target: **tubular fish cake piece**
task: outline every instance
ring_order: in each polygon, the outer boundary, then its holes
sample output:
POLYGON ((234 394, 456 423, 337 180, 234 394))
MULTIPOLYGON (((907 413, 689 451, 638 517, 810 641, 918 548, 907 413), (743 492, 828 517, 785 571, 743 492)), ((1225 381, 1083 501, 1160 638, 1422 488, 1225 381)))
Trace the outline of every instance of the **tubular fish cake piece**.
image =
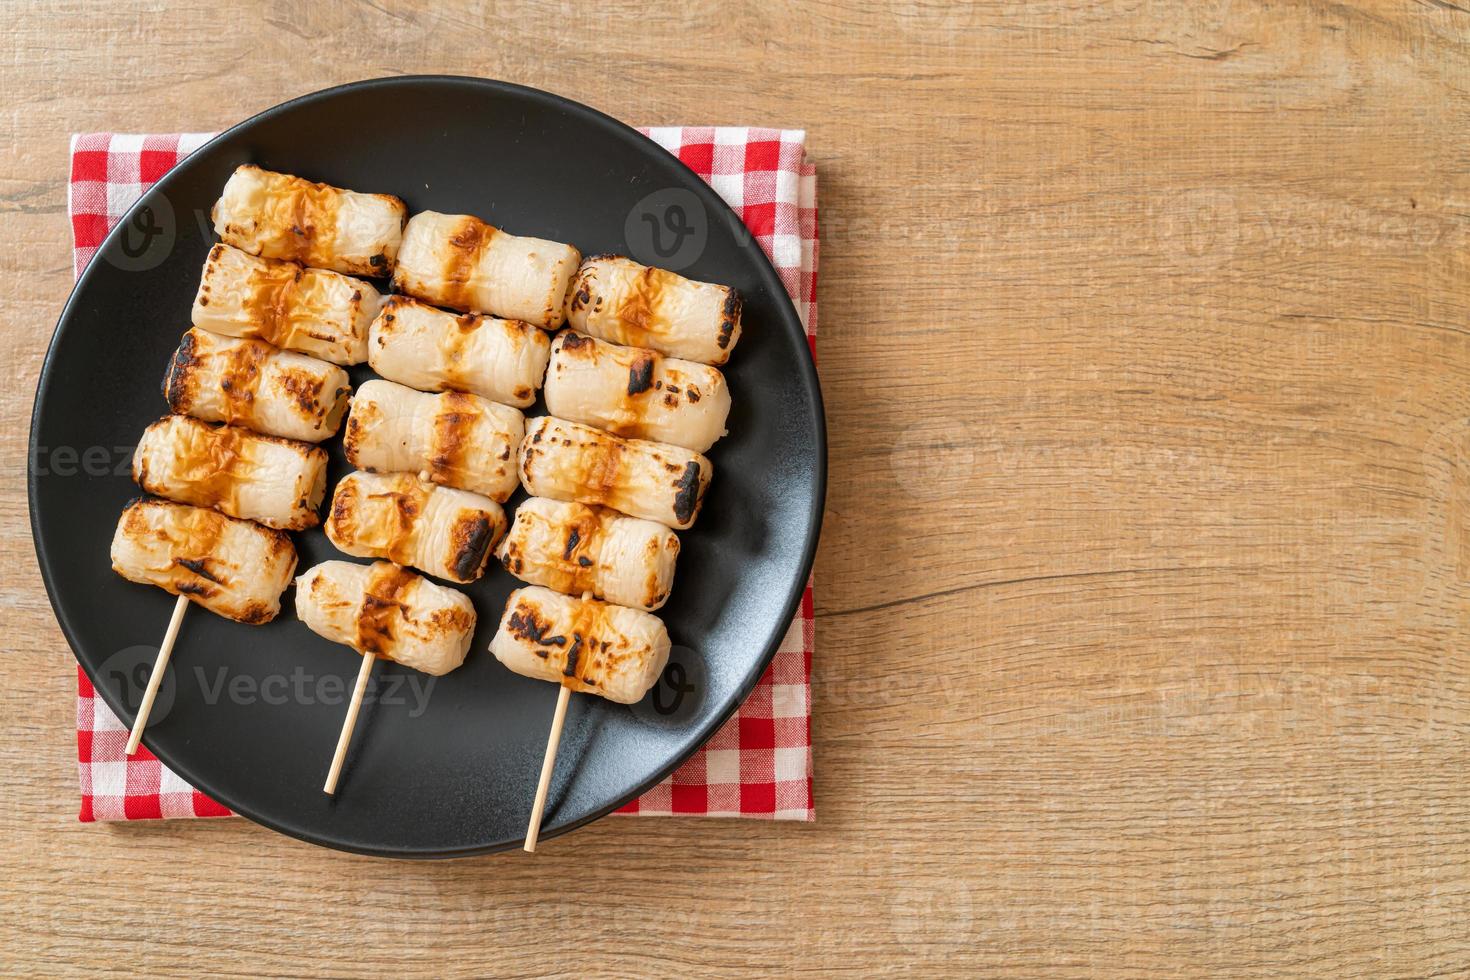
POLYGON ((370 328, 368 349, 370 366, 383 377, 423 391, 462 390, 499 402, 523 408, 532 404, 544 376, 550 351, 550 340, 545 332, 523 321, 469 313, 456 315, 402 296, 390 296, 370 328))
POLYGON ((546 329, 557 329, 565 320, 564 304, 569 281, 577 269, 581 254, 574 246, 542 239, 513 236, 475 217, 426 211, 412 216, 405 230, 393 281, 395 289, 439 306, 521 320, 546 329))
POLYGON ((340 551, 359 557, 382 558, 460 583, 474 582, 482 575, 490 555, 506 529, 507 520, 501 505, 479 494, 435 485, 408 473, 375 474, 355 471, 338 483, 324 527, 327 536, 340 551))
POLYGON ((661 442, 704 453, 723 435, 732 400, 723 375, 718 369, 690 361, 665 357, 651 350, 619 346, 568 330, 559 333, 553 343, 545 385, 546 404, 551 415, 596 427, 620 436, 661 442))
POLYGON ((618 344, 649 348, 674 357, 720 366, 727 361, 741 335, 742 297, 731 287, 691 280, 669 271, 641 265, 623 256, 605 255, 586 258, 572 280, 567 296, 567 317, 572 329, 618 344))
POLYGON ((431 395, 388 381, 374 379, 363 384, 354 395, 343 439, 347 460, 359 469, 377 473, 408 472, 434 483, 481 494, 503 504, 518 486, 517 468, 512 456, 524 432, 524 417, 519 410, 458 390, 431 395))
POLYGON ((657 522, 682 530, 693 525, 712 474, 712 463, 703 455, 675 446, 641 440, 623 439, 581 424, 546 416, 529 421, 518 455, 520 479, 532 495, 609 507, 631 516, 657 522))
POLYGON ((211 507, 229 516, 254 520, 271 527, 298 531, 319 523, 318 510, 324 495, 327 454, 321 447, 260 434, 235 426, 216 426, 188 416, 170 415, 148 426, 138 444, 132 462, 132 477, 145 492, 200 507, 211 507))
POLYGON ((110 548, 113 571, 132 582, 156 586, 174 595, 186 595, 191 601, 216 614, 248 625, 269 622, 279 613, 281 592, 289 585, 298 559, 288 534, 248 521, 227 517, 213 510, 152 498, 136 498, 123 510, 110 548))
POLYGON ((388 561, 364 565, 341 561, 326 561, 307 570, 296 581, 296 610, 298 618, 313 631, 334 642, 344 644, 365 655, 371 653, 436 676, 445 674, 461 665, 471 644, 477 618, 471 600, 456 590, 436 584, 388 561))
POLYGON ((671 590, 680 543, 677 535, 663 524, 624 516, 612 510, 532 496, 517 508, 511 530, 496 553, 506 569, 525 582, 578 596, 588 592, 611 603, 653 611, 663 606, 671 590))
POLYGON ((594 600, 569 597, 535 585, 512 592, 497 632, 489 646, 493 655, 512 671, 530 677, 561 683, 573 690, 594 693, 619 703, 635 704, 657 680, 667 663, 671 643, 662 620, 646 612, 594 600))
POLYGON ((293 262, 264 259, 223 244, 215 244, 207 258, 192 310, 192 324, 221 335, 262 340, 284 349, 299 351, 341 365, 359 364, 367 359, 367 332, 383 301, 380 293, 367 282, 331 271, 304 268, 293 262))
POLYGON ((242 425, 264 434, 317 443, 338 431, 350 391, 349 377, 342 368, 303 354, 284 351, 262 341, 226 337, 196 328, 186 331, 168 367, 162 389, 171 411, 210 421, 242 425))
POLYGON ((392 271, 401 244, 407 212, 404 203, 395 196, 355 192, 243 164, 230 177, 212 211, 214 230, 224 242, 252 254, 355 275, 386 276, 392 271))

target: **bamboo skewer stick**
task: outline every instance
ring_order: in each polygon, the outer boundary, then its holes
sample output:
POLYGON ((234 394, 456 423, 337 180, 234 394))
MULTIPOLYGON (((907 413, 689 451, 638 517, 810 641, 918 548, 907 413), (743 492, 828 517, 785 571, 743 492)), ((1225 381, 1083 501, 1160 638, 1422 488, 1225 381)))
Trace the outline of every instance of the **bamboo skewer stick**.
POLYGON ((554 766, 567 708, 572 689, 565 685, 561 685, 553 719, 531 814, 523 851, 534 853, 539 835, 545 803, 554 766))
POLYGON ((324 786, 324 792, 328 795, 334 795, 336 787, 359 712, 369 677, 377 658, 374 653, 363 653, 362 662, 348 710, 324 786))
POLYGON ((126 748, 126 755, 131 756, 136 753, 162 681, 189 601, 187 595, 179 594, 141 702, 139 706, 126 748))

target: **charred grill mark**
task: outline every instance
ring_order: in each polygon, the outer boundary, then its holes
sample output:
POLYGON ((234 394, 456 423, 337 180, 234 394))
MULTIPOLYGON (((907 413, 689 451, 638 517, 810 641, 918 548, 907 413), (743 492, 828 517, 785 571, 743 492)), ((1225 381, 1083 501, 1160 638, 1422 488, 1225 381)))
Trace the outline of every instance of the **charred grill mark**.
POLYGON ((390 500, 400 527, 410 527, 422 512, 421 499, 418 494, 399 492, 391 492, 384 495, 390 500))
POLYGON ((627 395, 633 397, 649 390, 652 386, 655 358, 651 352, 645 352, 638 355, 631 364, 629 370, 629 379, 627 387, 627 395))
POLYGON ((258 601, 249 603, 241 610, 236 620, 244 624, 256 625, 268 622, 274 618, 275 613, 264 604, 258 601))
POLYGON ((325 383, 325 379, 305 371, 284 368, 278 375, 280 386, 305 416, 320 419, 326 412, 321 398, 325 383))
POLYGON ((513 611, 507 620, 507 624, 513 636, 530 643, 539 643, 541 637, 549 625, 538 620, 533 610, 527 610, 522 606, 513 611))
POLYGON ((269 346, 255 341, 245 340, 232 347, 214 354, 218 362, 219 386, 223 396, 225 421, 234 424, 251 422, 255 416, 255 402, 263 365, 272 353, 269 346))
POLYGON ((471 397, 461 392, 450 391, 441 395, 441 409, 434 414, 432 425, 433 431, 429 463, 431 472, 438 478, 434 482, 455 483, 466 469, 466 455, 472 449, 474 428, 481 414, 471 397))
POLYGON ((632 279, 622 301, 614 312, 615 319, 623 329, 623 342, 636 346, 648 346, 642 341, 658 332, 656 328, 657 311, 662 297, 664 278, 660 270, 644 266, 632 279))
MULTIPOLYGON (((174 471, 182 489, 187 489, 193 503, 206 507, 217 506, 228 512, 237 510, 237 494, 239 483, 236 470, 242 461, 242 447, 245 441, 245 431, 231 426, 213 426, 189 417, 179 416, 180 422, 173 423, 182 429, 180 442, 171 447, 176 451, 174 471)), ((156 488, 145 486, 151 493, 156 488)))
POLYGON ((575 353, 586 350, 590 353, 594 343, 593 339, 573 331, 567 331, 563 336, 561 342, 561 350, 570 353, 575 353))
POLYGON ((535 608, 522 603, 511 614, 507 621, 512 635, 526 643, 538 646, 559 646, 565 644, 565 637, 559 636, 546 637, 546 633, 553 627, 550 623, 539 618, 535 608))
MULTIPOLYGON (((588 440, 581 450, 570 454, 577 461, 581 477, 579 483, 586 496, 580 496, 576 499, 597 504, 606 504, 617 491, 623 465, 622 457, 627 443, 620 438, 602 437, 588 440)), ((572 449, 569 438, 565 444, 572 449)))
POLYGON ((570 531, 568 535, 566 544, 562 556, 564 560, 570 560, 577 546, 581 539, 580 529, 574 526, 570 531))
POLYGON ((697 511, 699 503, 700 465, 697 460, 690 460, 683 474, 676 484, 676 494, 674 502, 674 514, 681 524, 688 523, 697 511))
POLYGON ((190 378, 199 369, 200 361, 197 355, 197 337, 193 329, 185 332, 178 347, 170 361, 162 385, 162 389, 165 400, 173 412, 186 413, 191 403, 189 396, 190 378))
POLYGON ((226 519, 221 515, 207 511, 180 511, 176 512, 186 516, 180 528, 180 539, 177 545, 179 551, 188 554, 200 556, 201 564, 216 548, 226 526, 226 519))
POLYGON ((454 555, 452 567, 456 577, 463 581, 471 581, 478 577, 484 567, 492 543, 494 528, 488 516, 482 514, 469 520, 456 522, 452 532, 451 550, 454 555))
POLYGON ((388 513, 382 515, 382 525, 388 533, 383 549, 389 559, 399 564, 411 564, 415 524, 420 512, 418 495, 399 491, 374 496, 384 501, 383 509, 388 513))
POLYGON ((365 435, 361 421, 357 413, 353 411, 348 418, 344 434, 344 453, 349 462, 357 466, 357 456, 361 441, 365 435))
POLYGON ((384 424, 385 418, 380 408, 376 403, 365 398, 353 397, 344 433, 343 446, 347 460, 355 467, 370 472, 377 472, 376 468, 364 465, 360 460, 360 453, 375 428, 384 424))
POLYGON ((328 521, 328 529, 333 537, 339 538, 344 542, 350 542, 356 538, 356 524, 352 516, 360 511, 360 495, 356 479, 347 478, 339 483, 332 500, 328 521))
POLYGON ((471 285, 482 253, 496 233, 496 229, 472 216, 464 216, 446 241, 448 251, 441 273, 443 280, 442 303, 463 310, 470 309, 475 306, 471 285))
POLYGON ((577 669, 583 638, 580 633, 574 633, 574 640, 567 652, 567 659, 563 671, 563 676, 573 678, 577 676, 577 669))
POLYGON ((406 616, 405 596, 417 577, 405 569, 388 563, 374 566, 366 585, 362 608, 358 614, 354 647, 361 653, 372 653, 392 658, 391 651, 397 637, 395 627, 398 620, 406 616))
POLYGON ((452 329, 444 330, 437 338, 437 346, 446 386, 453 388, 467 388, 466 379, 469 373, 465 369, 465 351, 468 344, 472 341, 474 334, 484 323, 484 318, 473 313, 466 313, 454 318, 452 329))
POLYGON ((292 309, 296 306, 297 284, 304 276, 304 270, 289 262, 264 260, 263 265, 253 268, 243 297, 242 308, 251 323, 250 336, 259 338, 279 347, 291 347, 294 335, 292 309))
POLYGON ((435 609, 428 614, 428 634, 433 635, 445 635, 464 634, 470 632, 474 625, 473 611, 468 613, 457 605, 435 609))
POLYGON ((289 215, 289 227, 278 234, 277 239, 282 249, 280 256, 315 266, 327 265, 333 255, 337 212, 340 205, 340 195, 336 188, 290 176, 283 175, 277 178, 277 192, 287 197, 284 212, 289 215))
POLYGON ((208 586, 190 582, 181 582, 174 585, 178 593, 207 599, 212 598, 218 593, 218 590, 208 586))
POLYGON ((276 557, 284 553, 289 553, 294 556, 294 548, 289 535, 283 530, 263 527, 263 530, 271 536, 271 541, 269 547, 271 557, 276 557))
POLYGON ((573 646, 569 649, 567 663, 563 671, 564 681, 575 689, 583 689, 596 686, 604 679, 602 675, 606 668, 606 658, 611 642, 607 620, 608 604, 594 600, 583 600, 575 603, 571 620, 567 625, 567 631, 574 636, 573 646), (594 652, 601 646, 604 657, 597 657, 594 652))
POLYGON ((717 344, 722 351, 727 349, 736 327, 739 324, 743 307, 743 300, 739 293, 733 288, 729 288, 722 309, 722 313, 717 340, 717 344))
POLYGON ((203 578, 218 584, 222 584, 220 579, 209 570, 208 565, 209 558, 205 557, 200 559, 180 558, 174 558, 176 564, 203 578))

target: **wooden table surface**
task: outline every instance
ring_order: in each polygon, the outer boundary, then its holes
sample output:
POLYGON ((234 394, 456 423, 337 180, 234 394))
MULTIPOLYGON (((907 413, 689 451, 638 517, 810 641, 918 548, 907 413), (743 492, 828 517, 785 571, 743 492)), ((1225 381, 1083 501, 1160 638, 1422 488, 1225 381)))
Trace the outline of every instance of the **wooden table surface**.
POLYGON ((1470 971, 1470 104, 1470 12, 1461 4, 1120 0, 972 5, 686 1, 665 17, 641 3, 423 2, 52 4, 20 0, 8 16, 0 75, 8 134, 0 153, 6 348, 0 404, 0 625, 0 755, 5 778, 0 972, 474 975, 1127 973, 1376 976, 1470 971), (485 75, 546 87, 633 122, 805 126, 820 171, 822 376, 831 438, 831 482, 818 567, 815 743, 817 824, 612 818, 524 857, 402 864, 329 853, 237 820, 116 826, 77 823, 72 659, 51 614, 33 557, 23 481, 33 383, 71 279, 65 183, 68 132, 217 129, 286 98, 356 78, 424 71, 485 75))

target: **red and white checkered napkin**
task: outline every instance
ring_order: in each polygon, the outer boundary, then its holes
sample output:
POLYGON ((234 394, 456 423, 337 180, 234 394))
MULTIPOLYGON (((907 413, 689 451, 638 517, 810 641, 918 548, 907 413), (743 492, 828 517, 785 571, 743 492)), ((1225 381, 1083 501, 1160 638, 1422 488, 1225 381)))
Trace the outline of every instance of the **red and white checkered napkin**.
MULTIPOLYGON (((668 778, 618 812, 631 814, 732 816, 813 821, 809 678, 814 641, 812 584, 809 580, 797 614, 769 668, 744 704, 701 750, 668 778)), ((655 127, 642 131, 705 179, 744 221, 773 262, 804 323, 815 352, 818 245, 815 166, 806 159, 803 131, 723 127, 655 127)), ((229 810, 192 788, 142 747, 133 759, 124 754, 128 730, 96 694, 80 667, 77 724, 83 821, 231 815, 229 810)), ((126 209, 181 158, 204 144, 213 134, 136 135, 96 133, 72 137, 69 207, 74 234, 75 269, 78 276, 126 209)))

